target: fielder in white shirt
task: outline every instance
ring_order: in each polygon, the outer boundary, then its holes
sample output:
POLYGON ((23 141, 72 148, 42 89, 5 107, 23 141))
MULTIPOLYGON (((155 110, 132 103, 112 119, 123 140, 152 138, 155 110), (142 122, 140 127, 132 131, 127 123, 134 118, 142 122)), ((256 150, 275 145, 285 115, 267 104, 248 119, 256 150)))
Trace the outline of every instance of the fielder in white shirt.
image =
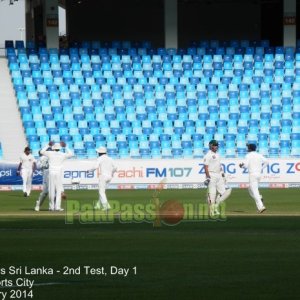
POLYGON ((49 206, 49 210, 64 211, 61 207, 62 180, 62 168, 64 160, 65 160, 73 156, 73 152, 66 147, 66 153, 60 152, 61 148, 65 148, 66 146, 65 142, 55 143, 51 142, 41 150, 41 154, 47 157, 49 161, 49 199, 50 201, 49 206), (50 151, 48 150, 49 146, 53 149, 50 151))
POLYGON ((225 201, 230 195, 232 190, 226 187, 223 169, 221 165, 220 158, 219 154, 217 153, 218 147, 218 142, 215 140, 211 140, 209 143, 209 149, 210 149, 204 157, 204 165, 206 177, 205 183, 208 187, 208 202, 210 209, 210 215, 212 216, 220 214, 218 208, 221 202, 225 201))
POLYGON ((25 147, 24 152, 21 156, 20 159, 20 163, 17 170, 17 175, 21 175, 23 182, 23 191, 24 197, 30 196, 32 184, 33 171, 34 172, 36 168, 36 161, 34 157, 31 153, 31 149, 29 147, 25 147))
POLYGON ((106 192, 106 188, 108 184, 112 179, 113 175, 116 171, 117 169, 112 158, 107 155, 107 151, 105 147, 101 147, 96 150, 98 152, 99 156, 93 168, 88 171, 90 171, 97 170, 97 172, 99 183, 98 182, 99 188, 99 200, 94 208, 99 210, 102 205, 102 210, 106 210, 110 209, 110 206, 107 199, 106 192))
POLYGON ((48 195, 49 191, 49 164, 48 157, 42 155, 41 152, 39 152, 40 156, 40 158, 37 163, 37 167, 41 169, 42 170, 43 178, 42 185, 43 183, 42 191, 39 196, 38 200, 36 202, 35 211, 39 211, 44 201, 48 195))
POLYGON ((248 149, 248 153, 245 158, 245 162, 238 165, 242 168, 246 169, 248 169, 249 177, 249 186, 248 190, 250 195, 255 201, 257 208, 259 212, 260 213, 264 212, 266 209, 262 200, 262 196, 260 195, 259 190, 258 188, 261 177, 262 170, 268 165, 268 161, 264 156, 259 153, 256 152, 256 145, 254 144, 249 144, 247 145, 248 149))

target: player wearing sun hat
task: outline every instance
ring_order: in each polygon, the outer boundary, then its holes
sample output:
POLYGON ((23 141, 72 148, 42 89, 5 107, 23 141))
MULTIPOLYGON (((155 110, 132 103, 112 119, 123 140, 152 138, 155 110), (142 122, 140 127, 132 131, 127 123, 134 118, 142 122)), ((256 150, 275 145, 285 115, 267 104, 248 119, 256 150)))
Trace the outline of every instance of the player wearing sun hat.
POLYGON ((260 195, 259 190, 258 188, 261 177, 262 170, 268 165, 268 161, 264 156, 257 152, 256 153, 256 148, 257 148, 255 144, 247 144, 248 152, 243 163, 238 164, 241 168, 248 169, 249 177, 249 186, 248 190, 250 195, 255 201, 259 213, 263 213, 266 209, 262 200, 262 196, 260 195))
POLYGON ((111 180, 113 176, 117 169, 112 158, 107 155, 107 150, 105 147, 101 147, 96 150, 99 156, 95 164, 91 170, 89 171, 97 170, 98 177, 99 183, 98 181, 99 191, 99 199, 95 207, 96 209, 100 209, 101 205, 103 210, 107 210, 110 209, 110 206, 107 199, 106 192, 106 188, 108 184, 111 180))

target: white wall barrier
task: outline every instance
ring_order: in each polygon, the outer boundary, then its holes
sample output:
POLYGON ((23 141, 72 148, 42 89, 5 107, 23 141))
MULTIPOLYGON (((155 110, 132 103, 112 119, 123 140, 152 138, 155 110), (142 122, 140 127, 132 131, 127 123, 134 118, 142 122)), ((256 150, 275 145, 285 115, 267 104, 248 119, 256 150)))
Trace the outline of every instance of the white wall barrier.
MULTIPOLYGON (((204 188, 203 183, 205 179, 203 160, 199 159, 174 159, 150 160, 128 159, 128 160, 115 160, 118 169, 109 187, 113 189, 132 189, 137 188, 148 189, 155 188, 162 183, 164 188, 204 188)), ((294 159, 270 159, 268 167, 264 169, 261 182, 261 187, 280 188, 300 187, 300 159, 294 159)), ((92 189, 97 188, 97 171, 87 171, 91 169, 95 161, 89 160, 68 160, 64 162, 63 181, 66 188, 77 188, 92 189)), ((242 159, 223 159, 223 165, 227 180, 229 186, 244 188, 248 186, 248 174, 238 166, 242 159)), ((21 177, 16 176, 17 163, 9 162, 2 162, 0 165, 0 189, 4 190, 11 189, 19 189, 21 184, 21 177)), ((33 183, 39 187, 41 183, 42 175, 40 170, 36 170, 33 179, 33 183)))

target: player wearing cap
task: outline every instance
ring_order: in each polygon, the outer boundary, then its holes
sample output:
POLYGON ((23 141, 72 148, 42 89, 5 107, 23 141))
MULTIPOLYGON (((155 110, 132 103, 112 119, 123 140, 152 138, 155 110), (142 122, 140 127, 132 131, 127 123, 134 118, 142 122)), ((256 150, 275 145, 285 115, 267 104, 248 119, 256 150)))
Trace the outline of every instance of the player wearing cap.
POLYGON ((226 188, 224 177, 225 177, 221 164, 219 154, 217 153, 218 147, 218 142, 215 140, 211 140, 209 143, 209 150, 204 157, 204 165, 206 177, 205 183, 208 187, 208 203, 210 207, 210 215, 214 216, 219 214, 218 207, 220 203, 224 201, 230 196, 231 192, 231 188, 226 188))
POLYGON ((32 179, 34 170, 35 172, 36 166, 36 161, 34 157, 31 153, 31 149, 29 147, 25 147, 24 152, 21 156, 19 165, 17 169, 17 175, 21 175, 23 182, 23 191, 24 197, 30 196, 31 189, 32 185, 32 179))
POLYGON ((264 212, 266 209, 262 200, 262 196, 260 195, 259 190, 258 188, 261 177, 262 170, 268 165, 268 161, 264 156, 257 152, 256 151, 256 145, 254 144, 249 144, 247 145, 248 149, 248 153, 245 158, 245 162, 239 164, 240 168, 248 169, 249 177, 249 186, 248 190, 250 195, 255 201, 257 208, 259 212, 260 213, 264 212))
POLYGON ((90 171, 97 170, 98 177, 99 181, 98 186, 99 184, 99 200, 96 205, 94 209, 100 209, 101 205, 103 210, 107 210, 110 209, 110 206, 107 199, 106 193, 106 189, 107 185, 111 180, 113 176, 117 169, 112 158, 107 155, 107 151, 105 147, 101 147, 96 150, 98 152, 99 156, 94 166, 90 171))
POLYGON ((45 146, 40 152, 40 153, 48 158, 49 162, 49 197, 50 201, 49 206, 49 210, 64 211, 61 207, 62 180, 62 165, 64 160, 73 156, 73 152, 66 148, 66 153, 60 152, 62 146, 64 149, 67 145, 63 142, 57 143, 50 142, 49 145, 45 146), (48 150, 49 146, 51 147, 51 151, 48 150))

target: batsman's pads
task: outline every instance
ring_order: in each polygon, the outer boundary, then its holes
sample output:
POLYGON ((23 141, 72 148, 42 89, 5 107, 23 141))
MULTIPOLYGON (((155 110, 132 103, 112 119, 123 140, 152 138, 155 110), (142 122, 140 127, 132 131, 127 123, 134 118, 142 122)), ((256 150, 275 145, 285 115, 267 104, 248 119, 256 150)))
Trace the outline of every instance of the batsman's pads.
POLYGON ((210 178, 206 178, 205 182, 204 180, 204 185, 207 186, 208 186, 210 182, 210 178))
POLYGON ((218 205, 219 204, 227 199, 230 195, 232 191, 231 187, 230 189, 229 187, 223 194, 218 196, 217 201, 218 205))

